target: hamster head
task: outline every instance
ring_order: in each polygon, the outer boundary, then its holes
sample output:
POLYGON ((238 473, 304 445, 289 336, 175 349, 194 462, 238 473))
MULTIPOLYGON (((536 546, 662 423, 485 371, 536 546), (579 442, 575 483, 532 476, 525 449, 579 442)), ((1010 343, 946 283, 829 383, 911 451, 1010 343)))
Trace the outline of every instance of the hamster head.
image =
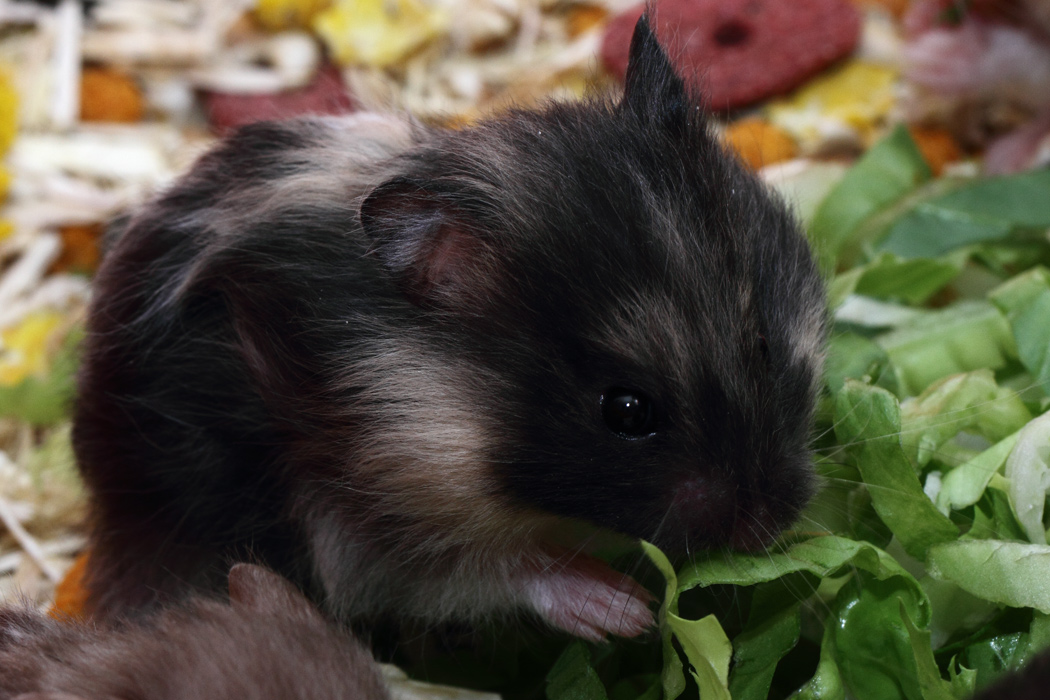
POLYGON ((701 102, 686 89, 642 17, 634 34, 624 96, 619 103, 556 104, 537 112, 516 112, 446 136, 409 157, 405 174, 376 188, 361 206, 362 224, 406 293, 442 329, 446 350, 478 366, 478 386, 471 390, 479 418, 491 434, 484 467, 493 476, 490 497, 644 538, 672 551, 724 545, 748 549, 762 546, 798 515, 814 488, 809 441, 824 334, 824 300, 821 281, 804 237, 786 208, 713 139, 701 102))

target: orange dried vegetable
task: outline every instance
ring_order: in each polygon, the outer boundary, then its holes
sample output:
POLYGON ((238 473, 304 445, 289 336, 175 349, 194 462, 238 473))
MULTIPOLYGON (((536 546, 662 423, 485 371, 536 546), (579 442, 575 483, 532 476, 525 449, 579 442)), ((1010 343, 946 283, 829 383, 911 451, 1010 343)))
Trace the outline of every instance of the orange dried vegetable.
POLYGON ((909 131, 919 150, 927 162, 935 176, 940 175, 946 166, 961 159, 964 154, 960 145, 948 130, 940 127, 909 125, 909 131))
POLYGON ((740 157, 748 165, 754 169, 793 158, 797 152, 797 146, 794 140, 783 130, 760 118, 751 117, 736 121, 729 125, 723 137, 725 141, 740 157))
POLYGON ((56 588, 54 603, 49 612, 50 616, 57 619, 67 618, 76 620, 83 619, 85 615, 87 593, 83 586, 83 580, 88 554, 84 552, 78 556, 56 588))
POLYGON ((113 69, 97 67, 84 67, 81 77, 81 101, 80 118, 84 121, 130 123, 140 121, 145 111, 144 98, 136 83, 124 73, 113 69))
POLYGON ((62 241, 62 251, 51 267, 50 272, 65 272, 92 273, 97 269, 100 257, 99 246, 104 227, 101 223, 81 225, 68 225, 60 227, 59 231, 62 241))
POLYGON ((587 31, 597 27, 604 22, 608 14, 607 10, 601 7, 588 5, 582 5, 571 8, 567 17, 567 27, 570 37, 575 38, 587 31))
POLYGON ((854 5, 863 10, 870 9, 880 9, 897 18, 901 18, 909 7, 910 0, 853 0, 854 5))

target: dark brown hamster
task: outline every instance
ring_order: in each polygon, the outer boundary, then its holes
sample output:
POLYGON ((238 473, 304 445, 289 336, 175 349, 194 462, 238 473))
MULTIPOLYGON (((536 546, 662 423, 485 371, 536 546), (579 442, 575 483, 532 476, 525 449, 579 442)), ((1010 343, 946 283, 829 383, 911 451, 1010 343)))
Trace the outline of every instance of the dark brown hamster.
POLYGON ((813 489, 809 436, 825 332, 823 286, 804 238, 784 206, 712 137, 702 105, 684 87, 642 18, 635 33, 623 100, 551 105, 540 111, 514 111, 459 131, 430 129, 398 118, 363 115, 260 124, 243 128, 201 159, 185 177, 132 218, 97 273, 79 386, 73 442, 95 509, 88 580, 95 614, 106 616, 222 585, 225 561, 252 555, 296 582, 335 615, 347 620, 390 613, 429 620, 476 618, 522 607, 579 636, 637 635, 651 623, 648 593, 604 563, 550 544, 571 519, 653 542, 673 553, 720 546, 757 549, 797 516, 813 489))
POLYGON ((248 700, 384 700, 389 697, 373 659, 357 641, 331 625, 288 581, 257 565, 237 564, 229 572, 230 604, 198 598, 131 624, 109 628, 53 619, 28 609, 0 608, 0 698, 98 699, 203 700, 237 698, 248 700))

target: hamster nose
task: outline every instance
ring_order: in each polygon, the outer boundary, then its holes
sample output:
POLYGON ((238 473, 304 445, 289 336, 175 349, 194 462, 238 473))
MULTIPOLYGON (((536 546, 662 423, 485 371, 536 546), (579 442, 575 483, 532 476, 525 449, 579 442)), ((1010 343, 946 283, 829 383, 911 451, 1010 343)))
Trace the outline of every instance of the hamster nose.
POLYGON ((694 476, 680 482, 673 496, 666 526, 670 528, 667 534, 671 538, 683 538, 688 544, 687 548, 728 546, 733 549, 748 552, 761 551, 773 541, 781 530, 781 523, 760 494, 755 494, 732 483, 709 476, 694 476))
POLYGON ((776 517, 762 500, 753 499, 744 503, 737 510, 731 534, 728 543, 731 548, 746 552, 759 552, 763 550, 773 542, 781 530, 781 526, 776 517))
POLYGON ((725 544, 733 531, 737 508, 736 487, 718 479, 706 476, 695 476, 682 481, 674 492, 668 516, 668 525, 689 543, 689 550, 696 546, 714 546, 725 544))

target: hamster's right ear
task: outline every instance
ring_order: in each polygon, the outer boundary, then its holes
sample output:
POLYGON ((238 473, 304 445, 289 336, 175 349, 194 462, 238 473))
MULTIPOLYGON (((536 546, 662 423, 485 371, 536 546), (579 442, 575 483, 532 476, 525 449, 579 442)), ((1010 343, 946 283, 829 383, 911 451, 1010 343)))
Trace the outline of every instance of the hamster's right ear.
POLYGON ((231 604, 236 608, 264 614, 277 614, 305 619, 318 620, 322 619, 318 611, 293 584, 277 574, 263 567, 254 564, 238 563, 231 568, 228 578, 228 585, 231 604))
POLYGON ((676 71, 667 53, 657 40, 650 23, 655 8, 651 3, 636 23, 630 46, 625 79, 624 95, 620 104, 621 109, 628 109, 645 121, 655 120, 670 127, 679 127, 685 124, 695 106, 695 101, 691 100, 683 81, 676 71))
POLYGON ((408 298, 418 305, 437 306, 447 309, 474 308, 488 298, 495 289, 499 264, 492 239, 479 222, 480 197, 452 190, 449 185, 400 177, 377 186, 367 197, 359 208, 362 226, 375 245, 376 253, 397 278, 408 298))

